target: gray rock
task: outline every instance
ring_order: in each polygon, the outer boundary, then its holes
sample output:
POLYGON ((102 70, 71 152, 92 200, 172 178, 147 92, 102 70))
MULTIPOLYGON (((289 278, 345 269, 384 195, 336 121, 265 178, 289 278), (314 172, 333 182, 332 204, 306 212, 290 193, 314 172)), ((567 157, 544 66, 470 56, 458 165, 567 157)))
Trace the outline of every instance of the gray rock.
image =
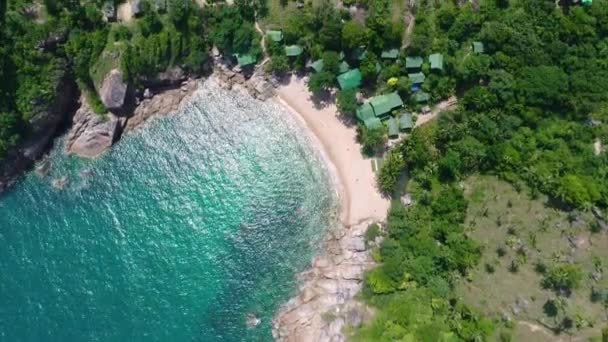
POLYGON ((110 148, 115 141, 121 130, 125 119, 121 119, 109 113, 102 116, 97 114, 92 111, 83 98, 81 107, 75 114, 72 127, 68 134, 68 138, 66 142, 66 151, 86 158, 93 158, 98 156, 110 148))
POLYGON ((112 69, 105 77, 100 88, 99 93, 101 100, 106 108, 107 109, 112 112, 118 112, 122 111, 125 103, 127 88, 127 84, 123 80, 121 72, 117 69, 112 69))

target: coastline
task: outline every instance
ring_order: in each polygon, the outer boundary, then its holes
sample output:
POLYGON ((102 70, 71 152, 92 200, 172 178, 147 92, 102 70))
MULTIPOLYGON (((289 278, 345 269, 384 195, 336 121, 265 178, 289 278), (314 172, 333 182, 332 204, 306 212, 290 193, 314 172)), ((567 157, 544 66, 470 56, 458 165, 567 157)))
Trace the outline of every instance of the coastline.
POLYGON ((282 306, 273 320, 273 335, 276 340, 293 342, 344 341, 343 328, 347 326, 358 326, 373 315, 369 308, 355 300, 355 295, 361 290, 364 272, 374 266, 365 238, 365 232, 370 224, 383 221, 390 204, 389 200, 381 196, 375 185, 375 178, 369 160, 364 159, 360 151, 360 146, 356 141, 356 131, 354 127, 347 127, 340 119, 335 105, 331 104, 321 108, 316 107, 311 99, 304 80, 293 76, 288 84, 279 86, 276 92, 276 101, 285 107, 302 125, 303 130, 312 140, 321 154, 329 170, 340 201, 340 222, 329 228, 325 238, 323 252, 313 258, 310 268, 298 275, 300 286, 295 296, 282 306))

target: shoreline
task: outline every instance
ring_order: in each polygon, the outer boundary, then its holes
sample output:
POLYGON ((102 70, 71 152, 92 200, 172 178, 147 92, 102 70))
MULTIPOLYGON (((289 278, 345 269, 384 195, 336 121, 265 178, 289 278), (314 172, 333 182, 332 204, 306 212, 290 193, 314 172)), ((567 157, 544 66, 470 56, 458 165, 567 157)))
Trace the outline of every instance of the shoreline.
POLYGON ((312 101, 304 80, 292 76, 288 84, 277 87, 275 100, 287 109, 302 126, 303 130, 312 140, 325 162, 338 195, 340 210, 340 221, 327 230, 322 251, 312 259, 311 266, 297 276, 300 283, 299 288, 291 299, 280 307, 273 320, 273 337, 278 341, 301 342, 344 341, 343 328, 348 325, 356 327, 373 316, 373 312, 363 304, 354 299, 355 295, 361 290, 364 272, 375 265, 365 240, 365 232, 370 224, 384 221, 391 201, 381 196, 375 185, 375 177, 371 169, 371 162, 363 158, 360 152, 360 146, 356 141, 356 131, 354 127, 347 127, 340 119, 335 105, 330 104, 318 109, 312 101))

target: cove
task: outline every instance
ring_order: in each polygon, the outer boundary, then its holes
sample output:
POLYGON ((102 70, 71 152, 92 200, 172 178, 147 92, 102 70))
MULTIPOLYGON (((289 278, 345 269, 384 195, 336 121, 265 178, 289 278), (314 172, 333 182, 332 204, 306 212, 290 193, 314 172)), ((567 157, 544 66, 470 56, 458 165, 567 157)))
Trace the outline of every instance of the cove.
POLYGON ((295 292, 295 275, 309 265, 311 256, 318 251, 326 228, 336 221, 337 200, 322 160, 298 125, 287 111, 273 102, 259 102, 244 94, 220 89, 213 81, 206 81, 179 113, 150 122, 122 139, 110 152, 95 160, 89 161, 64 156, 62 141, 58 142, 50 157, 54 167, 45 179, 29 173, 12 189, 0 198, 0 340, 16 341, 271 341, 271 320, 279 306, 295 292), (248 328, 245 323, 247 313, 253 313, 262 321, 256 328, 248 328), (53 189, 50 180, 65 176, 70 181, 64 189, 53 189))

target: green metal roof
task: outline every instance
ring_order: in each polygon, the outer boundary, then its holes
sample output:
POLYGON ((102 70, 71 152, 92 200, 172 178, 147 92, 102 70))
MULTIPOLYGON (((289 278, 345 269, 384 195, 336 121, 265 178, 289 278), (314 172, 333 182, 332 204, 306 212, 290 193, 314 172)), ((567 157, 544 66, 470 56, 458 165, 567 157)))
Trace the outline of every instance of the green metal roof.
POLYGON ((581 3, 584 5, 591 4, 592 2, 592 0, 581 0, 581 3))
POLYGON ((406 130, 414 128, 413 127, 412 113, 402 113, 399 119, 399 125, 401 130, 406 130))
POLYGON ((311 64, 311 68, 315 70, 315 72, 319 72, 323 71, 324 65, 324 63, 322 59, 319 59, 311 64))
POLYGON ((481 42, 473 42, 472 44, 473 48, 473 52, 476 53, 484 53, 484 44, 481 42))
POLYGON ((382 123, 381 123, 380 119, 373 117, 372 118, 366 119, 364 122, 365 127, 368 129, 378 129, 382 127, 382 123))
POLYGON ((303 53, 303 49, 301 46, 297 45, 291 45, 285 47, 285 52, 288 57, 294 57, 298 56, 303 53))
POLYGON ((272 30, 270 30, 266 32, 267 35, 272 41, 277 42, 281 42, 283 38, 283 36, 282 31, 272 30))
POLYGON ((380 63, 378 62, 376 62, 375 69, 376 69, 376 73, 380 73, 382 69, 382 67, 380 63))
POLYGON ((232 55, 237 59, 237 61, 238 65, 242 67, 247 66, 254 64, 255 64, 256 60, 257 59, 253 56, 249 54, 242 54, 244 55, 237 54, 232 55))
POLYGON ((430 64, 430 68, 436 70, 443 70, 443 55, 438 53, 434 53, 436 54, 431 54, 429 57, 430 64))
POLYGON ((338 76, 337 78, 339 85, 342 90, 354 89, 360 86, 362 78, 359 69, 353 69, 338 76))
POLYGON ((399 53, 399 49, 393 48, 394 49, 383 50, 381 54, 381 58, 390 59, 395 59, 398 57, 399 53))
POLYGON ((342 61, 339 66, 339 71, 337 71, 341 74, 347 72, 350 68, 349 64, 345 61, 342 61))
POLYGON ((354 55, 355 59, 359 60, 359 61, 363 60, 367 53, 367 50, 364 48, 366 47, 359 47, 354 51, 354 55))
POLYGON ((390 117, 387 121, 388 132, 388 136, 391 137, 398 137, 399 133, 399 130, 398 125, 396 121, 393 117, 390 117))
POLYGON ((424 83, 425 79, 425 75, 423 73, 419 72, 420 73, 416 73, 408 74, 408 78, 409 78, 412 84, 420 84, 424 83))
POLYGON ((414 96, 414 98, 417 103, 421 103, 426 102, 430 99, 430 94, 427 93, 422 91, 418 91, 414 96))
POLYGON ((345 55, 344 51, 340 51, 339 55, 339 59, 340 61, 344 60, 345 56, 345 55))
POLYGON ((406 68, 409 69, 415 68, 419 68, 422 66, 423 62, 423 58, 419 56, 414 56, 412 57, 407 57, 406 60, 406 68))
POLYGON ((374 110, 376 117, 384 116, 389 113, 395 108, 403 106, 403 102, 397 92, 393 92, 393 93, 377 96, 371 99, 369 102, 374 110))
POLYGON ((356 110, 356 116, 359 120, 364 122, 368 119, 375 117, 373 109, 369 103, 366 103, 362 105, 356 110))

